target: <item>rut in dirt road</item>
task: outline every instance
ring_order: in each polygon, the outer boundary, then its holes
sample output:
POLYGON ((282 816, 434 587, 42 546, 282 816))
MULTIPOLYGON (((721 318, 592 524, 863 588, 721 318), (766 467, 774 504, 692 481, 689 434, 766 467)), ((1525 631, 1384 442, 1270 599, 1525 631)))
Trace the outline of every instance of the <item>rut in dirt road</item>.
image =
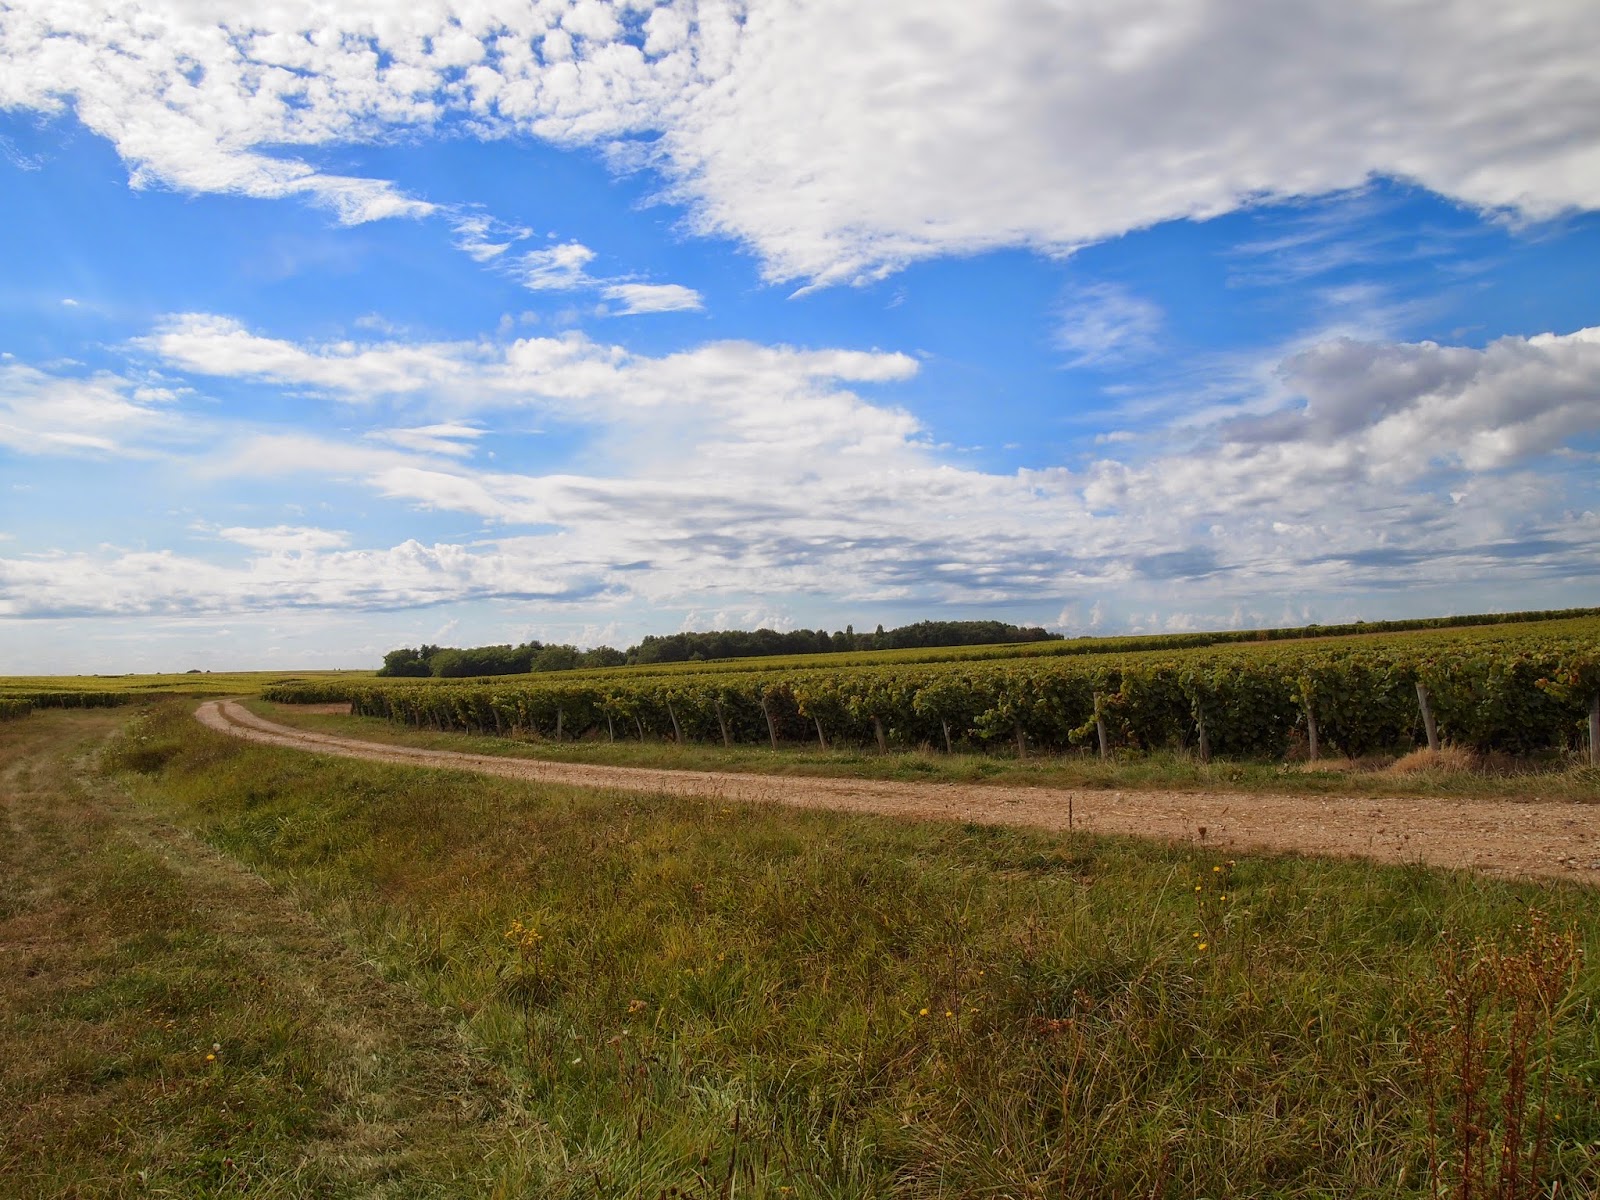
POLYGON ((211 701, 199 707, 195 716, 208 727, 248 740, 345 757, 481 773, 531 782, 881 814, 903 818, 949 820, 1040 828, 1089 832, 1197 842, 1235 852, 1258 850, 1322 854, 1475 869, 1506 876, 1549 876, 1600 884, 1600 805, 1495 799, 1338 797, 1261 793, 1072 790, 667 770, 548 762, 387 745, 300 730, 267 721, 232 701, 211 701))

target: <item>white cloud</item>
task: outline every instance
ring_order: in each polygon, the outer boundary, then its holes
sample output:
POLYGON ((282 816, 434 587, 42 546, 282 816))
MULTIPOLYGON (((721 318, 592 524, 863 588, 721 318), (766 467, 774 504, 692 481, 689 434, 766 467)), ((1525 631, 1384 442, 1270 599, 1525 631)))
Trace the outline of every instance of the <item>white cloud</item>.
MULTIPOLYGON (((381 4, 346 8, 289 0, 224 25, 181 0, 115 0, 77 5, 28 0, 0 11, 0 107, 73 112, 117 147, 136 183, 268 197, 309 196, 349 222, 437 211, 386 181, 320 174, 293 149, 449 129, 491 138, 513 132, 602 149, 620 163, 653 165, 700 231, 732 236, 758 250, 772 278, 831 282, 876 277, 914 259, 1016 245, 1057 253, 1169 219, 1211 217, 1267 197, 1307 196, 1356 187, 1375 174, 1402 177, 1479 208, 1537 218, 1600 203, 1600 27, 1571 0, 1397 5, 1380 0, 1321 0, 1289 6, 1262 0, 1207 6, 1161 0, 1044 5, 1023 1, 732 6, 681 0, 611 10, 586 0, 514 6, 381 4)), ((469 252, 492 255, 499 242, 480 238, 469 252)))
POLYGON ((873 431, 893 439, 907 436, 917 425, 904 413, 875 408, 829 386, 834 381, 884 384, 914 376, 917 362, 905 354, 763 346, 745 342, 719 342, 659 358, 637 355, 573 332, 561 337, 523 338, 501 346, 484 342, 424 343, 386 342, 303 345, 255 334, 235 320, 208 314, 186 314, 169 319, 136 347, 159 355, 167 366, 208 374, 323 390, 342 399, 359 400, 387 396, 421 396, 454 413, 531 408, 571 422, 663 435, 651 422, 652 414, 694 412, 696 436, 757 435, 800 452, 833 425, 837 436, 847 438, 873 431))
POLYGON ((682 311, 699 311, 704 307, 700 292, 685 286, 673 284, 656 285, 637 283, 620 283, 604 287, 603 294, 606 299, 618 302, 621 306, 618 311, 623 315, 682 311))
POLYGON ((592 286, 596 283, 586 274, 586 267, 595 257, 595 252, 581 243, 571 242, 522 255, 514 272, 524 286, 532 290, 568 290, 592 286))
POLYGON ((1070 291, 1062 303, 1055 338, 1056 345, 1069 355, 1070 364, 1076 366, 1096 366, 1116 363, 1152 353, 1164 319, 1160 307, 1116 284, 1099 283, 1079 287, 1070 291))
POLYGON ((179 615, 280 611, 306 608, 374 610, 415 607, 478 596, 522 596, 557 600, 586 591, 590 585, 570 573, 493 552, 477 552, 458 545, 424 545, 412 539, 388 549, 333 550, 323 545, 295 545, 294 534, 239 530, 241 541, 254 533, 266 543, 241 567, 165 551, 105 551, 94 554, 60 554, 0 559, 0 617, 179 615))
POLYGON ((486 432, 480 427, 456 423, 441 423, 424 426, 373 431, 366 436, 409 450, 432 454, 440 454, 456 457, 468 457, 473 451, 473 442, 486 432))
POLYGON ((333 391, 351 400, 368 399, 376 395, 412 392, 440 386, 464 377, 476 348, 463 344, 358 343, 342 341, 307 349, 282 340, 256 336, 234 319, 210 314, 179 314, 164 321, 151 336, 136 340, 136 347, 155 353, 175 366, 208 375, 245 377, 333 391))
MULTIPOLYGON (((596 611, 624 603, 710 612, 782 612, 795 596, 825 596, 838 607, 1079 603, 1108 600, 1146 624, 1280 598, 1516 580, 1525 596, 1600 575, 1600 499, 1584 448, 1600 429, 1600 336, 1593 331, 1503 339, 1480 348, 1324 339, 1279 362, 1264 416, 1219 418, 1167 434, 1186 445, 1140 457, 1145 440, 1106 439, 1108 457, 1079 472, 1060 467, 1001 474, 950 465, 909 414, 852 390, 913 378, 917 362, 902 354, 720 342, 654 358, 578 336, 490 342, 297 345, 203 315, 184 318, 141 345, 174 366, 343 395, 367 395, 375 379, 403 412, 430 416, 346 437, 227 427, 189 468, 203 479, 280 478, 309 504, 320 480, 359 486, 383 502, 466 517, 478 541, 368 548, 346 535, 301 524, 211 530, 251 552, 243 564, 156 550, 0 559, 0 615, 260 611, 298 606, 374 610, 479 598, 596 611), (563 432, 556 448, 501 434, 527 429, 529 412, 563 432), (490 464, 470 454, 477 445, 498 451, 490 464)), ((138 418, 131 385, 107 381, 92 397, 119 420, 138 418)))
POLYGON ((453 226, 457 247, 479 263, 489 263, 498 259, 515 243, 532 236, 532 231, 522 226, 506 225, 480 213, 459 217, 453 226))
POLYGON ((157 446, 183 436, 183 421, 169 406, 175 395, 169 390, 144 386, 105 371, 82 377, 61 376, 13 362, 0 363, 0 445, 32 455, 140 456, 152 453, 157 446))
POLYGON ((1600 327, 1567 334, 1500 338, 1481 350, 1433 343, 1377 343, 1343 339, 1320 342, 1285 360, 1280 371, 1285 383, 1305 400, 1303 406, 1233 423, 1224 430, 1230 443, 1253 449, 1280 445, 1320 456, 1347 452, 1353 465, 1393 478, 1414 478, 1437 464, 1456 464, 1474 471, 1498 470, 1551 451, 1581 435, 1600 432, 1600 327))
POLYGON ((266 554, 302 554, 339 549, 349 545, 348 533, 303 526, 278 525, 270 527, 228 527, 215 531, 220 538, 266 554))

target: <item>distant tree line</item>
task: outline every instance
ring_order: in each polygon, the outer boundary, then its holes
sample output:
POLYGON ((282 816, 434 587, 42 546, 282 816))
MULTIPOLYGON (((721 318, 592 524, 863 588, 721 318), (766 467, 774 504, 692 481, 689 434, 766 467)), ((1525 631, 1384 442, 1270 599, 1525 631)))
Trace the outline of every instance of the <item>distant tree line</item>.
POLYGON ((550 644, 531 641, 514 646, 507 644, 468 648, 454 648, 425 644, 418 648, 400 648, 387 653, 378 675, 388 677, 420 677, 461 678, 570 670, 580 668, 624 665, 627 659, 621 651, 603 646, 584 652, 569 644, 550 644))
POLYGON ((856 633, 852 626, 830 633, 824 630, 775 631, 770 629, 693 632, 648 636, 625 652, 604 645, 584 652, 569 644, 544 644, 537 641, 460 649, 426 644, 416 648, 399 648, 386 654, 379 676, 458 678, 518 674, 637 664, 641 665, 719 659, 874 650, 996 644, 1059 640, 1061 636, 1037 627, 1021 627, 997 621, 924 621, 887 631, 880 624, 873 633, 856 633))

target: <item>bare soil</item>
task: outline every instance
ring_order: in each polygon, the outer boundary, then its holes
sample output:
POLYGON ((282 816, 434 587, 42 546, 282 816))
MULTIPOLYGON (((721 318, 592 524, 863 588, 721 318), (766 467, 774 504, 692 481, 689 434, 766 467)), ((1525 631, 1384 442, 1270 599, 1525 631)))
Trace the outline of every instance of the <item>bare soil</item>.
POLYGON ((225 699, 202 704, 195 716, 208 727, 248 740, 344 757, 460 770, 543 783, 880 814, 917 819, 951 820, 1192 842, 1236 852, 1256 850, 1361 857, 1384 862, 1473 869, 1501 876, 1543 876, 1600 884, 1600 805, 1532 800, 1305 796, 1289 794, 1079 790, 940 783, 920 783, 649 769, 511 759, 375 743, 290 728, 262 718, 225 699))

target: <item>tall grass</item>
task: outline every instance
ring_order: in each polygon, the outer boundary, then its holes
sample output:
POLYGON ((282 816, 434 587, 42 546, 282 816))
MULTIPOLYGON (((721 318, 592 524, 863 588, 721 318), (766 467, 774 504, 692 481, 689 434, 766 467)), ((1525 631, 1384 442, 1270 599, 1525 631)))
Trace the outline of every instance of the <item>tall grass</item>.
MULTIPOLYGON (((138 770, 137 794, 290 890, 392 977, 458 1017, 462 1035, 501 1066, 516 1088, 513 1120, 528 1132, 501 1143, 503 1187, 541 1196, 1429 1196, 1443 1168, 1430 1165, 1429 1118, 1451 1102, 1432 1088, 1442 1051, 1422 1053, 1414 1033, 1437 1018, 1442 986, 1435 955, 1449 942, 1500 944, 1535 907, 1592 962, 1600 934, 1600 896, 1581 887, 1498 884, 1468 874, 1287 857, 1226 860, 1193 848, 1118 840, 530 786, 460 774, 323 759, 243 744, 196 728, 181 708, 154 716, 109 761, 138 770)), ((1572 1195, 1595 1186, 1600 1032, 1594 971, 1581 971, 1550 1029, 1549 1130, 1540 1172, 1572 1195)))

